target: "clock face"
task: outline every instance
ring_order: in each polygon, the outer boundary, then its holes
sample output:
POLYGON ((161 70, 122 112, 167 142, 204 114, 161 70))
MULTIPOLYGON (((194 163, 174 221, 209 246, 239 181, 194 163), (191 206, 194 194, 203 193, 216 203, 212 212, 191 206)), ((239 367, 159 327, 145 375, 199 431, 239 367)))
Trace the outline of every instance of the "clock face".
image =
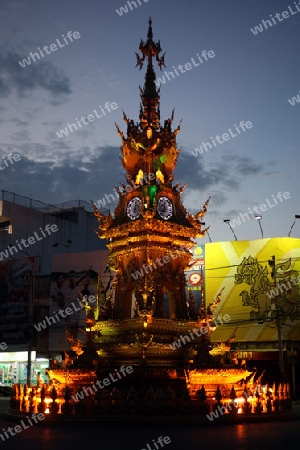
POLYGON ((160 197, 157 204, 157 211, 159 215, 162 219, 167 220, 171 217, 173 213, 173 209, 171 201, 167 198, 169 197, 160 197))
POLYGON ((142 200, 138 197, 133 197, 129 202, 127 206, 127 215, 130 219, 135 220, 140 217, 141 211, 142 200))

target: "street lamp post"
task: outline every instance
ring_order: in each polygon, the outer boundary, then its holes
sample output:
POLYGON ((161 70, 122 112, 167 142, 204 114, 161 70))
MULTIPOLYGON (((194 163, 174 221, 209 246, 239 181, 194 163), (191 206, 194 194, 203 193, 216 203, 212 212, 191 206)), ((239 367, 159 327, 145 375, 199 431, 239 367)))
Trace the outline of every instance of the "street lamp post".
POLYGON ((236 241, 237 241, 237 237, 236 234, 235 234, 233 229, 230 223, 230 220, 228 219, 224 219, 223 222, 228 224, 228 225, 232 232, 236 241))
POLYGON ((261 222, 262 216, 257 214, 255 216, 256 221, 257 219, 258 221, 261 233, 262 239, 263 237, 263 230, 261 224, 261 222))
MULTIPOLYGON (((208 230, 207 228, 206 233, 209 239, 210 243, 212 242, 210 235, 208 231, 208 230)), ((200 221, 201 225, 205 226, 205 222, 201 222, 200 221)))
POLYGON ((35 262, 34 258, 32 265, 31 272, 26 273, 25 278, 26 283, 27 281, 28 289, 28 339, 27 372, 27 386, 30 387, 31 385, 31 378, 32 358, 31 360, 33 343, 32 341, 33 339, 33 322, 34 300, 34 284, 35 262))
POLYGON ((291 232, 294 226, 297 219, 300 219, 300 215, 296 215, 294 216, 294 220, 292 224, 292 225, 288 234, 288 238, 289 236, 290 238, 291 232))

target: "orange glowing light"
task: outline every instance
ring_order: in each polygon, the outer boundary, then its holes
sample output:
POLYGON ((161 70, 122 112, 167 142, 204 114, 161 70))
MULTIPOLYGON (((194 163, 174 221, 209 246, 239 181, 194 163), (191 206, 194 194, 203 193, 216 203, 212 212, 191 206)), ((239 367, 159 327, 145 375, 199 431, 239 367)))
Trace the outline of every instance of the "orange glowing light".
POLYGON ((136 177, 135 184, 139 184, 142 179, 143 179, 143 175, 144 175, 142 170, 140 169, 136 177))
POLYGON ((162 184, 163 182, 164 184, 164 176, 160 170, 157 170, 156 173, 156 181, 160 180, 162 184))

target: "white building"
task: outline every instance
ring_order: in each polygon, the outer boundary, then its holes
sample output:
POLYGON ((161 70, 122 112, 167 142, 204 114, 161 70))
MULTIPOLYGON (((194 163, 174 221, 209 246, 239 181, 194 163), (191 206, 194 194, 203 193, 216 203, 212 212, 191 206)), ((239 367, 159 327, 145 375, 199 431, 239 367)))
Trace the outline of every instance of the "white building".
POLYGON ((51 258, 54 253, 80 252, 105 249, 105 242, 97 237, 94 231, 98 226, 97 220, 93 213, 92 205, 87 202, 80 200, 59 205, 51 205, 17 194, 2 190, 2 199, 0 203, 0 236, 0 260, 4 261, 10 258, 21 258, 25 256, 37 256, 36 267, 36 275, 42 275, 51 273, 51 258), (52 225, 56 225, 57 232, 55 227, 48 228, 52 225))

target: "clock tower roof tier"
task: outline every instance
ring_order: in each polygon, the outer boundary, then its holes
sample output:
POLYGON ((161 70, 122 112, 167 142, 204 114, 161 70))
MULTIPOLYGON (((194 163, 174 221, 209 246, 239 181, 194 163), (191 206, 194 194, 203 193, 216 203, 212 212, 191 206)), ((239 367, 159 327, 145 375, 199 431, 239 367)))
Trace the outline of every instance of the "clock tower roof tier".
MULTIPOLYGON (((99 238, 108 239, 112 242, 118 241, 123 243, 120 245, 128 245, 128 241, 140 241, 146 239, 150 239, 152 243, 155 236, 159 236, 160 243, 172 242, 173 246, 178 240, 178 245, 182 245, 188 248, 194 247, 195 243, 189 240, 195 238, 204 236, 209 228, 202 229, 203 224, 202 219, 206 212, 209 198, 205 203, 200 211, 195 215, 191 214, 187 214, 179 224, 177 220, 163 220, 157 216, 156 207, 151 210, 147 209, 140 209, 136 218, 132 220, 125 218, 125 206, 128 200, 124 197, 121 205, 124 212, 122 221, 120 214, 116 214, 114 219, 113 215, 106 216, 100 212, 94 203, 94 214, 97 216, 99 224, 99 231, 96 231, 99 238)), ((132 198, 137 200, 137 197, 132 198)))

